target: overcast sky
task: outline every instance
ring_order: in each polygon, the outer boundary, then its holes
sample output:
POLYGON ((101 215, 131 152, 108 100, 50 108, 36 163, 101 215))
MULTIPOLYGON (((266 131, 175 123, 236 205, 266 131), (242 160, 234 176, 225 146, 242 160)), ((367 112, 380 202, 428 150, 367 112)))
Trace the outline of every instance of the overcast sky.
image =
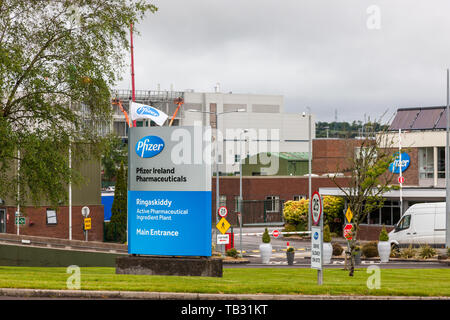
MULTIPOLYGON (((172 83, 174 90, 193 89, 198 92, 213 92, 217 81, 223 92, 284 95, 286 112, 304 112, 308 105, 319 121, 334 121, 336 108, 338 121, 364 120, 364 116, 377 119, 388 109, 388 115, 383 119, 388 120, 398 107, 446 105, 446 70, 450 65, 450 0, 388 0, 384 1, 348 0, 153 0, 159 9, 156 14, 151 14, 136 27, 141 35, 135 35, 135 73, 136 89, 154 90, 159 83, 162 89, 169 90, 172 83)), ((131 89, 130 72, 128 68, 117 88, 131 89)))

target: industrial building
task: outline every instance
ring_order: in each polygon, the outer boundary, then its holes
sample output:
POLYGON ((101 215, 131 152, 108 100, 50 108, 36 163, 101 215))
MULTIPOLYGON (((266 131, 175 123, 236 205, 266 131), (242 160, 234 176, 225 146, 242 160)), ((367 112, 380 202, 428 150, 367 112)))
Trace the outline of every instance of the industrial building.
MULTIPOLYGON (((309 138, 315 138, 315 116, 311 115, 285 113, 283 95, 272 95, 221 93, 217 87, 215 92, 209 93, 190 90, 183 91, 137 90, 135 94, 136 102, 150 105, 166 113, 169 117, 168 123, 176 112, 172 125, 188 126, 195 125, 211 126, 214 137, 219 130, 219 146, 218 158, 220 175, 239 174, 239 159, 263 152, 308 152, 308 144, 309 138), (175 100, 180 98, 184 101, 178 112, 175 100)), ((113 104, 113 121, 111 129, 126 142, 128 129, 124 114, 117 106, 113 104)), ((131 96, 131 90, 114 90, 113 97, 120 100, 125 110, 127 110, 131 96)), ((137 122, 136 126, 151 126, 156 125, 149 120, 137 122)))

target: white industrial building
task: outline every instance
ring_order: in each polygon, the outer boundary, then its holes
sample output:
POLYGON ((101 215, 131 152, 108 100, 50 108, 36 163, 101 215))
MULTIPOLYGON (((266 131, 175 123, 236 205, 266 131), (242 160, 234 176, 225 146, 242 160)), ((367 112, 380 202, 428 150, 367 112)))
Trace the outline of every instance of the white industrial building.
MULTIPOLYGON (((150 105, 161 110, 170 116, 165 125, 168 125, 177 107, 173 100, 181 97, 184 102, 177 114, 172 125, 179 125, 186 126, 200 124, 210 126, 213 130, 213 138, 216 134, 214 129, 219 128, 219 174, 233 174, 239 172, 239 161, 241 154, 244 155, 244 145, 247 154, 251 156, 263 152, 308 152, 308 141, 315 138, 315 118, 312 114, 310 122, 307 113, 284 113, 284 97, 279 95, 242 94, 215 92, 211 93, 187 91, 136 91, 136 102, 150 105), (311 136, 308 135, 308 128, 311 122, 311 136)), ((127 139, 127 127, 124 115, 117 106, 113 106, 114 112, 112 130, 124 139, 127 139)), ((121 100, 125 110, 128 110, 128 106, 131 96, 131 90, 117 90, 112 93, 121 100)), ((156 125, 149 121, 144 121, 137 124, 139 126, 151 126, 156 125)))

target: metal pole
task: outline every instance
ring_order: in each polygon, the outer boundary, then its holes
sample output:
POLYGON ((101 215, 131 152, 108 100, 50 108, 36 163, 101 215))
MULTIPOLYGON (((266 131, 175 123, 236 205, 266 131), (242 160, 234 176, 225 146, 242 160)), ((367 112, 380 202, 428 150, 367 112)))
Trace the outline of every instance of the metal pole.
POLYGON ((449 90, 450 92, 449 83, 449 69, 447 69, 447 98, 446 115, 447 119, 446 130, 446 150, 445 154, 446 158, 445 161, 446 183, 446 248, 450 248, 450 160, 449 146, 450 140, 450 130, 449 132, 450 124, 450 111, 449 90))
MULTIPOLYGON (((242 147, 241 149, 241 156, 239 160, 240 160, 240 187, 239 206, 238 206, 240 217, 239 221, 240 229, 240 257, 242 257, 242 250, 243 252, 242 243, 242 206, 243 197, 242 184, 242 178, 243 174, 242 169, 242 147)), ((244 131, 242 132, 241 133, 241 142, 242 140, 242 133, 246 132, 244 131)), ((244 145, 244 154, 245 152, 245 143, 244 145)))
MULTIPOLYGON (((308 195, 309 201, 311 201, 312 185, 311 177, 312 171, 311 161, 312 155, 311 130, 311 111, 309 107, 307 107, 308 113, 308 168, 309 172, 308 185, 308 195)), ((311 231, 311 212, 309 212, 308 217, 308 231, 311 231)), ((308 205, 309 211, 311 206, 309 206, 308 205)))
MULTIPOLYGON (((72 185, 71 181, 72 179, 70 177, 69 184, 69 227, 69 240, 72 240, 72 185)), ((72 157, 71 146, 71 142, 69 142, 69 170, 71 175, 72 163, 72 157)))
POLYGON ((20 235, 20 213, 20 149, 18 149, 18 173, 17 171, 18 179, 18 184, 17 189, 18 187, 17 194, 18 199, 17 206, 17 216, 15 216, 15 221, 17 218, 17 235, 20 235))
MULTIPOLYGON (((216 139, 215 148, 216 176, 216 207, 215 211, 216 221, 216 225, 217 225, 219 221, 218 216, 218 209, 220 205, 219 196, 220 198, 219 185, 219 174, 218 153, 218 120, 217 105, 216 107, 215 113, 216 131, 216 139)), ((220 250, 223 254, 225 249, 224 245, 220 245, 220 250)), ((215 234, 215 241, 217 238, 217 228, 214 228, 215 234)))

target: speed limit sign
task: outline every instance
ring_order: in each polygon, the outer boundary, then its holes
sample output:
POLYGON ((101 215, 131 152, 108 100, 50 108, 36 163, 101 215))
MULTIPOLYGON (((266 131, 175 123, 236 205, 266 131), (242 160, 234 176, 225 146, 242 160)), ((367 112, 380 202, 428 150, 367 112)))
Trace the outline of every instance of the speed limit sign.
POLYGON ((225 218, 227 215, 228 211, 226 207, 224 206, 220 206, 222 207, 219 207, 218 211, 218 215, 223 218, 225 218))
POLYGON ((310 205, 310 208, 312 221, 314 225, 318 225, 320 221, 320 216, 321 218, 323 208, 322 207, 322 203, 320 195, 317 191, 313 193, 310 205))

